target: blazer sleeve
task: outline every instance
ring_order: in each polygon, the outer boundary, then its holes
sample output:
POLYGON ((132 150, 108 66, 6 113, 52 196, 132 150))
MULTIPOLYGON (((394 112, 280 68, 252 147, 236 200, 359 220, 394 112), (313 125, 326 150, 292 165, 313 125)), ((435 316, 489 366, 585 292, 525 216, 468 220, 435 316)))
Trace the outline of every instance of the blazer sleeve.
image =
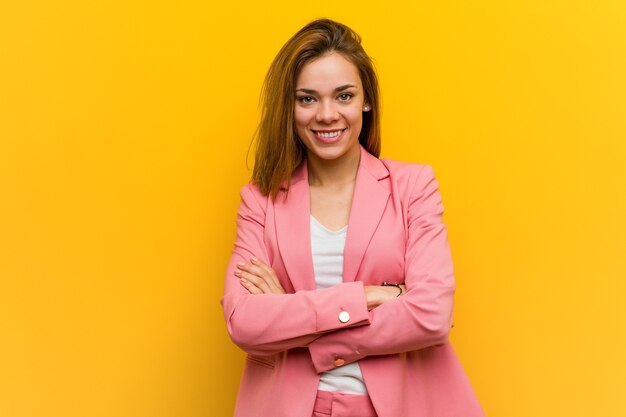
POLYGON ((404 271, 407 290, 405 294, 378 307, 370 312, 371 325, 363 327, 341 330, 321 336, 309 344, 309 350, 317 372, 326 371, 335 367, 333 363, 336 358, 341 358, 347 363, 353 362, 370 355, 382 355, 406 352, 444 343, 451 328, 455 284, 451 254, 447 237, 446 226, 442 223, 443 207, 438 185, 432 168, 424 164, 416 177, 407 208, 408 241, 406 246, 404 271))
POLYGON ((327 332, 370 323, 364 287, 362 282, 345 283, 322 290, 300 291, 290 294, 250 294, 240 283, 234 272, 238 262, 247 262, 254 256, 267 262, 269 258, 264 236, 265 226, 265 216, 268 199, 260 193, 255 185, 249 184, 241 189, 241 199, 237 216, 237 233, 233 251, 226 271, 224 293, 221 302, 228 332, 233 342, 248 353, 258 355, 269 355, 296 347, 306 347, 310 341, 327 332), (349 314, 342 314, 340 321, 339 316, 344 311, 349 314))

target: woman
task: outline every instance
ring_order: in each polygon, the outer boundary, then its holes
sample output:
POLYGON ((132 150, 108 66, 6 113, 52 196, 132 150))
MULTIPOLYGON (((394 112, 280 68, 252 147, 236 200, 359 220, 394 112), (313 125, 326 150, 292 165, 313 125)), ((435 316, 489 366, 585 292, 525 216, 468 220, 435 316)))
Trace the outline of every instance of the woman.
POLYGON ((234 414, 241 417, 376 416, 382 417, 423 416, 483 416, 481 408, 447 338, 452 322, 454 277, 438 185, 431 167, 378 158, 380 150, 379 98, 377 76, 357 34, 341 23, 322 18, 305 26, 284 45, 269 69, 264 85, 262 118, 257 133, 256 160, 252 182, 242 188, 234 251, 227 270, 222 304, 230 338, 248 354, 234 414))

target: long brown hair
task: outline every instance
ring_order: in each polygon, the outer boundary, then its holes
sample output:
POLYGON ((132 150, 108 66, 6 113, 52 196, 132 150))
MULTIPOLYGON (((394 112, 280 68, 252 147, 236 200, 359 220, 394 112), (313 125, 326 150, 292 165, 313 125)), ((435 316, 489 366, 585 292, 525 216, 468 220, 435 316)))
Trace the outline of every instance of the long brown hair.
POLYGON ((363 122, 358 141, 368 152, 377 157, 380 155, 380 102, 377 76, 371 59, 362 48, 360 36, 346 25, 327 19, 320 19, 311 22, 298 31, 281 49, 273 61, 265 78, 261 94, 261 120, 254 135, 257 143, 252 180, 264 194, 269 195, 274 199, 282 187, 288 191, 290 177, 306 156, 306 148, 297 137, 294 120, 296 79, 305 64, 330 52, 340 53, 357 67, 364 90, 364 100, 372 110, 363 113, 363 122))

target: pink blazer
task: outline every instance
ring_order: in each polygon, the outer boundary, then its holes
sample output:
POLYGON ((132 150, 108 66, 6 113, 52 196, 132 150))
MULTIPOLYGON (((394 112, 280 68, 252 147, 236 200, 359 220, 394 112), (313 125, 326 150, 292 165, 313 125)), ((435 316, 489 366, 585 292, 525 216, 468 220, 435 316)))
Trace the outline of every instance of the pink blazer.
POLYGON ((286 202, 282 190, 275 202, 261 194, 256 186, 249 184, 242 188, 237 220, 237 235, 232 256, 227 267, 222 305, 228 331, 233 341, 248 354, 239 390, 235 413, 236 417, 309 417, 312 413, 320 373, 344 363, 358 361, 372 402, 380 417, 464 417, 485 416, 447 337, 452 325, 453 300, 455 284, 446 228, 442 221, 443 207, 436 179, 430 166, 376 158, 362 148, 348 226, 344 254, 343 284, 316 291, 310 241, 310 207, 306 160, 294 173, 286 202), (271 264, 288 294, 250 295, 233 273, 237 262, 249 260, 253 255, 271 264), (383 281, 407 284, 406 294, 367 312, 363 285, 380 285, 383 281))

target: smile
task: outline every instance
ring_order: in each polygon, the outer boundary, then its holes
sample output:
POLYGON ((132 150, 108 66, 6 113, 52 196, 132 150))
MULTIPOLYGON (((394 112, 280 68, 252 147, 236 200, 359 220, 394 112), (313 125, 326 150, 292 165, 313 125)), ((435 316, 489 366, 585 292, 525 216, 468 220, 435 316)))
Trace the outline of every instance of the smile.
POLYGON ((343 134, 348 128, 343 129, 332 130, 324 131, 318 131, 312 130, 316 138, 322 142, 327 144, 332 143, 339 141, 343 134))
POLYGON ((319 131, 314 131, 315 134, 320 137, 325 138, 334 138, 340 135, 345 129, 341 129, 343 130, 327 131, 323 131, 325 132, 319 131))

